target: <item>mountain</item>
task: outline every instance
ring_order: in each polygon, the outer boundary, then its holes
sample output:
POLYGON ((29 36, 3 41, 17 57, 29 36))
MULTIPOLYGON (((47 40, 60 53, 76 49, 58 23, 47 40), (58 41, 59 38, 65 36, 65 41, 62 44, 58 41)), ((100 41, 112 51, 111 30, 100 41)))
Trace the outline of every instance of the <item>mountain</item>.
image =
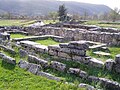
POLYGON ((57 11, 59 6, 60 5, 65 4, 66 8, 67 8, 69 13, 71 14, 75 13, 82 14, 85 12, 87 12, 89 15, 98 14, 109 12, 112 9, 110 8, 109 7, 105 5, 101 5, 93 4, 85 3, 70 1, 66 1, 50 0, 0 0, 0 13, 6 12, 10 12, 16 14, 32 15, 38 15, 47 14, 49 12, 53 11, 57 11))

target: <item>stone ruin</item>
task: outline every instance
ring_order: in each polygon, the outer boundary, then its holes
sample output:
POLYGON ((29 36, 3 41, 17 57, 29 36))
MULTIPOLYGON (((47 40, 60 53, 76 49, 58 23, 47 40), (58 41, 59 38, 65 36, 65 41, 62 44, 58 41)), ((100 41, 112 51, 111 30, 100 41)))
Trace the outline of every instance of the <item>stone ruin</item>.
MULTIPOLYGON (((61 77, 57 77, 42 70, 48 68, 54 69, 60 72, 68 73, 79 77, 92 83, 99 83, 105 88, 108 90, 120 90, 120 85, 118 82, 110 80, 105 78, 97 77, 90 75, 85 71, 80 68, 70 67, 67 66, 69 65, 54 60, 50 61, 42 59, 36 56, 39 53, 43 54, 47 54, 51 57, 55 59, 57 58, 60 59, 67 61, 73 61, 78 63, 82 63, 84 65, 95 68, 99 68, 120 74, 120 54, 116 55, 115 60, 109 59, 104 62, 100 61, 95 58, 91 58, 91 57, 86 55, 86 51, 89 49, 98 49, 96 50, 102 49, 108 46, 120 46, 120 31, 113 29, 105 28, 101 28, 96 26, 78 25, 63 24, 62 26, 58 24, 59 25, 54 24, 56 25, 49 26, 35 27, 10 27, 4 28, 3 26, 0 30, 1 31, 7 31, 8 34, 14 33, 28 35, 38 35, 25 38, 13 39, 12 38, 12 42, 17 43, 18 41, 18 46, 22 47, 23 48, 19 50, 19 54, 21 58, 29 57, 26 59, 28 60, 21 60, 17 63, 15 59, 11 57, 4 54, 5 53, 0 52, 0 57, 4 62, 9 63, 14 65, 18 64, 18 66, 36 75, 42 76, 47 78, 50 79, 58 81, 64 81, 61 77), (46 38, 51 38, 56 41, 57 41, 61 43, 58 45, 53 45, 45 46, 34 42, 34 40, 39 40, 48 39, 46 38), (100 42, 105 44, 98 44, 94 43, 94 46, 92 42, 100 42), (68 42, 69 43, 64 43, 64 42, 68 42), (30 52, 34 51, 33 52, 33 53, 30 52)), ((17 53, 11 48, 5 45, 0 45, 0 49, 1 48, 5 51, 9 52, 13 54, 17 53)), ((85 87, 89 90, 95 90, 95 88, 94 87, 87 84, 82 83, 77 86, 79 87, 85 87)), ((2 37, 3 40, 7 40, 5 39, 2 37)))

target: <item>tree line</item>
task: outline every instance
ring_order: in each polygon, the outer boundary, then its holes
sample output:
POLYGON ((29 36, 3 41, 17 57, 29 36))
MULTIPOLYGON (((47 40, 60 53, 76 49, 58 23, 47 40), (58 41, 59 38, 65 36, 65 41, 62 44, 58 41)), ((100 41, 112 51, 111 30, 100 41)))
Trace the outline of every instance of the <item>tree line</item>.
POLYGON ((83 15, 81 15, 77 13, 70 14, 68 13, 68 9, 66 8, 64 4, 62 5, 60 5, 58 11, 50 12, 46 15, 33 16, 21 15, 16 15, 9 12, 4 13, 0 14, 0 19, 39 19, 43 20, 48 19, 46 20, 51 20, 55 21, 58 20, 64 22, 62 21, 77 20, 102 20, 116 22, 114 21, 120 20, 120 9, 116 8, 113 9, 109 12, 99 14, 89 15, 87 11, 84 12, 83 15))

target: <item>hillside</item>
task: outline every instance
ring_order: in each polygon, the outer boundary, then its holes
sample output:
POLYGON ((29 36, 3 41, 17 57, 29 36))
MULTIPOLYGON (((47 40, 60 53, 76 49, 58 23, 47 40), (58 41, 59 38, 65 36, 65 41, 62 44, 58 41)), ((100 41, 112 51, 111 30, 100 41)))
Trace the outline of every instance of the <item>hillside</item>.
POLYGON ((74 13, 83 14, 85 12, 86 12, 90 15, 97 14, 99 14, 110 11, 111 9, 107 6, 103 5, 99 5, 86 3, 74 2, 75 1, 70 2, 66 1, 48 0, 0 0, 1 4, 0 2, 0 10, 1 14, 3 12, 11 12, 15 14, 19 14, 32 15, 39 15, 46 14, 51 11, 57 11, 59 6, 59 5, 64 4, 65 4, 68 9, 68 12, 72 14, 74 13))

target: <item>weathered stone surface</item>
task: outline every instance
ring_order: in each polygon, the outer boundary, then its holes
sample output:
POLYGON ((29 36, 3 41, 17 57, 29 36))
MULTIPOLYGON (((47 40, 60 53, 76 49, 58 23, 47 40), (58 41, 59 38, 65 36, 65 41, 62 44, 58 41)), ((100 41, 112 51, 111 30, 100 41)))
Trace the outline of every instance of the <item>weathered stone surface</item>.
POLYGON ((32 55, 28 55, 28 62, 33 63, 39 64, 44 67, 48 67, 48 61, 46 61, 37 57, 32 55))
POLYGON ((105 64, 105 68, 110 71, 112 71, 113 67, 113 66, 115 63, 115 61, 111 59, 107 59, 109 60, 106 60, 105 64))
POLYGON ((59 45, 49 45, 48 48, 48 50, 53 50, 60 51, 60 49, 59 45))
POLYGON ((103 86, 104 88, 105 86, 106 90, 120 90, 120 84, 114 81, 109 80, 104 78, 100 78, 100 82, 103 86))
POLYGON ((100 68, 103 68, 104 63, 103 62, 96 59, 95 58, 91 58, 89 62, 89 65, 92 66, 100 68))
POLYGON ((116 55, 115 61, 117 61, 115 62, 120 64, 120 54, 116 55))
POLYGON ((56 61, 52 61, 51 63, 51 67, 59 71, 60 71, 64 72, 66 69, 66 65, 62 63, 56 61))
POLYGON ((27 56, 28 55, 27 51, 20 49, 19 52, 21 58, 23 58, 27 56))
POLYGON ((54 56, 58 56, 58 51, 52 50, 48 50, 48 54, 54 56))
POLYGON ((41 66, 39 65, 30 63, 30 65, 28 69, 28 71, 34 74, 38 74, 37 73, 41 68, 41 66))
POLYGON ((31 41, 20 41, 20 45, 26 48, 35 50, 35 52, 47 53, 48 51, 48 47, 44 45, 41 45, 35 42, 31 41))
POLYGON ((94 76, 88 76, 88 81, 93 82, 99 82, 99 78, 94 76))
POLYGON ((61 52, 71 54, 71 52, 70 48, 61 48, 60 50, 61 52))
POLYGON ((79 74, 79 75, 81 78, 85 78, 85 80, 88 76, 87 72, 81 70, 79 74))
POLYGON ((89 63, 89 59, 86 57, 78 56, 74 55, 76 56, 72 56, 73 61, 74 61, 81 63, 88 64, 89 63))
POLYGON ((120 73, 120 64, 116 64, 114 67, 115 72, 120 73))
POLYGON ((85 90, 97 90, 92 86, 87 84, 81 83, 78 85, 78 87, 83 88, 85 88, 85 90))
POLYGON ((69 48, 80 49, 81 50, 85 50, 89 48, 89 47, 86 43, 85 41, 71 41, 68 45, 69 48))
POLYGON ((68 43, 61 43, 58 45, 62 48, 68 48, 68 43))
POLYGON ((74 49, 70 49, 71 54, 76 55, 85 56, 86 54, 86 50, 82 50, 74 49))
POLYGON ((71 59, 71 56, 69 54, 62 52, 58 52, 58 57, 67 58, 67 59, 71 59))
POLYGON ((78 75, 80 73, 80 69, 76 68, 69 68, 68 73, 78 75))
POLYGON ((30 66, 30 64, 26 61, 20 60, 18 64, 19 67, 27 70, 30 66))
POLYGON ((14 55, 17 53, 11 48, 1 45, 0 46, 0 47, 4 49, 6 51, 14 55))
POLYGON ((39 71, 38 70, 37 75, 45 77, 49 79, 56 80, 57 81, 61 81, 62 79, 51 74, 45 72, 39 71))
POLYGON ((15 59, 5 55, 4 57, 3 55, 3 61, 4 61, 11 64, 16 65, 16 60, 15 59))

